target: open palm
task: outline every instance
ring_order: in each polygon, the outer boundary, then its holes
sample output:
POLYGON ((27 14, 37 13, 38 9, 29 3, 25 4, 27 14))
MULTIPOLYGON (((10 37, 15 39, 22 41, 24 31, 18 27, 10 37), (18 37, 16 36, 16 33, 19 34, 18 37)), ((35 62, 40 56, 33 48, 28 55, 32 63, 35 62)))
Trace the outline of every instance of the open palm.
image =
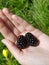
POLYGON ((20 63, 20 64, 25 65, 49 65, 49 37, 37 29, 36 29, 29 24, 25 21, 19 17, 13 14, 6 8, 2 9, 4 10, 0 10, 0 31, 4 37, 5 39, 2 40, 2 41, 7 47, 14 56, 20 63), (29 46, 28 48, 24 49, 23 48, 21 52, 17 47, 16 44, 17 37, 21 34, 25 35, 27 32, 30 32, 38 38, 40 42, 40 44, 36 47, 29 46))

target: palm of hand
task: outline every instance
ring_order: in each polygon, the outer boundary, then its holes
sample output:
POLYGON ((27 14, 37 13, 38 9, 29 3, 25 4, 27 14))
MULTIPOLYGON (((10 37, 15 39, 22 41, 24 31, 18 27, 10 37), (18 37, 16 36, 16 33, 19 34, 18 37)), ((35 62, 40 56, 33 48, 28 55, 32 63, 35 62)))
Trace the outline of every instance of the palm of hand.
POLYGON ((12 13, 8 11, 8 9, 4 8, 2 11, 0 10, 0 16, 2 19, 0 19, 0 31, 5 38, 5 39, 2 40, 2 42, 8 47, 9 50, 11 51, 12 54, 14 55, 15 58, 23 65, 49 65, 49 44, 48 43, 49 43, 49 37, 37 29, 36 29, 33 27, 26 22, 17 16, 14 15, 12 13), (40 42, 39 46, 36 47, 31 47, 30 45, 28 48, 22 50, 22 52, 20 52, 20 50, 16 47, 16 45, 14 44, 16 41, 18 35, 23 34, 24 35, 26 32, 28 32, 28 31, 35 35, 39 39, 40 42), (2 20, 2 19, 4 19, 2 20), (2 21, 2 22, 1 22, 2 21), (6 26, 5 25, 6 25, 6 26))

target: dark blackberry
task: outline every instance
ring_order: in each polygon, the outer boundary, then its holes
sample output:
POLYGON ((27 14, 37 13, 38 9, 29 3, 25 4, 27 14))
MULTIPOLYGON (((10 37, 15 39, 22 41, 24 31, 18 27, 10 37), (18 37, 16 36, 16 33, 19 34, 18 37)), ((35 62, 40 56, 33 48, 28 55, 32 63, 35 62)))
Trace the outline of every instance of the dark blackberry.
POLYGON ((27 44, 27 41, 23 35, 19 35, 21 36, 18 36, 17 43, 18 48, 22 49, 26 48, 27 44))
POLYGON ((25 37, 27 41, 28 44, 32 46, 37 46, 39 41, 38 40, 35 36, 28 32, 29 33, 26 33, 25 37))

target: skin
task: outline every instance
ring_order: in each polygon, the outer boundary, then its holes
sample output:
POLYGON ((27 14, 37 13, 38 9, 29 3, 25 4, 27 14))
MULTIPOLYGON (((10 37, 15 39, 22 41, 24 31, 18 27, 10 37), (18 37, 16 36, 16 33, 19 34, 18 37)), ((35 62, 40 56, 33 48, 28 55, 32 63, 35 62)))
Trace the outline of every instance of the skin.
POLYGON ((35 28, 28 23, 26 21, 19 17, 10 12, 11 11, 7 8, 3 8, 5 9, 0 10, 0 34, 1 32, 4 37, 4 39, 2 41, 7 47, 14 56, 20 63, 20 64, 25 65, 49 65, 49 36, 48 36, 39 30, 35 28), (28 48, 24 49, 23 48, 21 52, 17 47, 16 44, 15 45, 18 36, 22 34, 24 35, 28 32, 30 32, 38 38, 40 42, 38 46, 36 47, 29 46, 28 48))

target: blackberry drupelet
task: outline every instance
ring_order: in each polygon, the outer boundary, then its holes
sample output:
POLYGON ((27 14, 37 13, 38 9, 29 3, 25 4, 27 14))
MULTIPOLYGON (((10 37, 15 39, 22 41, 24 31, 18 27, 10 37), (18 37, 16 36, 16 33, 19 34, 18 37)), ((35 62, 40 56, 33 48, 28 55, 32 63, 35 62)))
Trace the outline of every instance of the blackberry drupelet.
POLYGON ((21 36, 18 36, 17 43, 18 48, 22 49, 26 48, 27 44, 27 41, 23 35, 19 35, 21 36))
POLYGON ((38 44, 38 40, 35 36, 28 32, 29 33, 26 33, 25 37, 27 41, 28 44, 32 46, 37 46, 38 44))

